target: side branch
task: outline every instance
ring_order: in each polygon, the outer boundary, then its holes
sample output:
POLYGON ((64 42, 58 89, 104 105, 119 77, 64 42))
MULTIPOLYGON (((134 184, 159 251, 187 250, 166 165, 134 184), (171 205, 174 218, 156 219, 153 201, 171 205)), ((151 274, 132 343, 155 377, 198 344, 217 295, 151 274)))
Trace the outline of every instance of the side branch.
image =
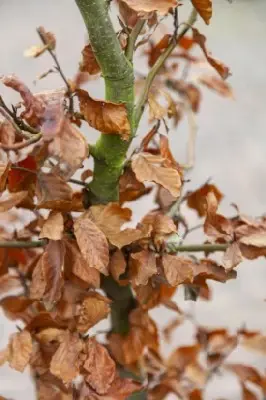
POLYGON ((43 247, 47 244, 47 240, 45 239, 39 239, 41 240, 31 241, 0 241, 0 248, 30 248, 43 247))
POLYGON ((144 111, 145 106, 151 86, 156 76, 167 59, 171 54, 175 48, 179 41, 188 31, 194 24, 196 22, 197 14, 197 10, 193 9, 187 22, 183 24, 184 26, 180 33, 175 37, 173 37, 169 45, 165 51, 161 55, 156 62, 150 71, 145 82, 145 86, 142 93, 141 92, 140 98, 136 107, 135 116, 135 124, 136 128, 137 128, 141 118, 144 111))

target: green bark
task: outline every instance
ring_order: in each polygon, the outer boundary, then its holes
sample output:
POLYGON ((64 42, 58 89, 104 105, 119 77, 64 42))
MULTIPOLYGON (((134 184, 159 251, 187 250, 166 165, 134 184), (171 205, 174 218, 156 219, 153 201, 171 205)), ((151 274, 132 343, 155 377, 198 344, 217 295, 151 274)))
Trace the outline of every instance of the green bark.
MULTIPOLYGON (((103 77, 105 82, 105 99, 117 103, 124 103, 128 111, 128 116, 133 132, 134 88, 134 78, 133 67, 126 57, 123 52, 109 16, 107 4, 105 0, 75 0, 83 17, 89 36, 90 42, 98 62, 101 68, 103 77)), ((122 172, 125 159, 130 140, 127 142, 121 140, 119 136, 112 135, 112 136, 102 134, 100 138, 97 142, 93 150, 94 162, 94 178, 89 187, 91 199, 92 203, 107 203, 111 201, 117 201, 119 198, 118 186, 119 178, 122 172)))

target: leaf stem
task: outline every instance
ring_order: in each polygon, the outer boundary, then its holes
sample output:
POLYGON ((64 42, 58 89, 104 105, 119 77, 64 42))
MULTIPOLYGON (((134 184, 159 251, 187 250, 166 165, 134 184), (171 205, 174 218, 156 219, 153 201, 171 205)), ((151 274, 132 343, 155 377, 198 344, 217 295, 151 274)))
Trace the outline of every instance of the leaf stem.
POLYGON ((196 21, 197 16, 197 12, 194 7, 186 23, 182 24, 184 26, 180 33, 175 37, 171 40, 169 45, 161 55, 156 62, 150 71, 145 82, 144 88, 136 107, 135 116, 135 127, 137 128, 140 120, 144 111, 145 106, 148 96, 150 88, 156 76, 160 70, 167 59, 171 54, 175 48, 179 41, 187 32, 196 21))

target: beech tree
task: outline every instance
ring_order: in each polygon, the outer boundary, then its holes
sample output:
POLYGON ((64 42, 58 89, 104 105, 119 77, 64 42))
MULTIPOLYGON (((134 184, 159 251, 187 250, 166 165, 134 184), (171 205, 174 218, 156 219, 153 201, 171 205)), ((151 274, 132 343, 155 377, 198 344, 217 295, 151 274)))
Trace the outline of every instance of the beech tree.
POLYGON ((0 187, 1 191, 0 206, 1 218, 4 222, 0 232, 0 305, 7 318, 18 321, 17 330, 10 338, 8 346, 0 354, 0 361, 21 372, 29 365, 36 387, 37 399, 85 400, 164 399, 170 393, 181 399, 199 400, 204 398, 204 391, 213 375, 222 370, 237 375, 244 399, 257 399, 250 382, 266 396, 266 377, 250 365, 229 363, 227 358, 238 345, 265 352, 265 338, 261 333, 240 329, 236 332, 199 326, 173 299, 176 289, 182 285, 187 299, 195 301, 199 298, 211 301, 210 279, 224 284, 237 276, 236 268, 243 259, 252 260, 266 255, 266 219, 243 216, 236 205, 234 218, 223 216, 217 211, 223 195, 215 185, 208 181, 191 193, 186 188, 187 174, 194 166, 195 119, 202 99, 201 90, 203 86, 226 98, 233 97, 233 91, 226 79, 230 76, 230 69, 209 50, 207 39, 195 26, 198 18, 210 24, 213 10, 212 0, 187 0, 192 10, 186 21, 180 2, 175 0, 75 0, 88 31, 89 41, 83 49, 78 71, 74 79, 66 77, 56 52, 56 37, 42 27, 36 29, 41 43, 28 49, 26 55, 36 57, 49 52, 53 65, 38 78, 45 79, 51 73, 59 73, 65 87, 46 92, 32 93, 21 79, 15 75, 1 76, 1 84, 19 93, 21 100, 19 104, 8 104, 0 95, 0 187), (160 340, 164 337, 169 340, 173 331, 188 318, 194 324, 196 333, 194 345, 176 348, 167 359, 160 351, 160 340), (173 157, 169 144, 169 138, 183 119, 187 120, 188 142, 187 162, 182 164, 173 157), (129 204, 153 192, 156 204, 141 221, 136 221, 135 227, 123 227, 133 217, 129 204), (148 313, 159 305, 171 309, 175 317, 165 329, 156 325, 148 313), (105 99, 96 99, 81 87, 91 79, 103 79, 105 86, 105 99), (82 125, 88 125, 100 132, 95 143, 88 143, 81 130, 82 125), (32 219, 18 230, 16 209, 29 210, 32 219), (202 243, 187 244, 186 239, 194 229, 201 229, 205 237, 202 243), (134 68, 134 56, 143 56, 150 70, 144 75, 134 68), (199 225, 189 226, 183 205, 193 209, 199 217, 199 225), (107 317, 110 321, 110 329, 99 339, 100 330, 90 329, 107 317), (144 132, 138 127, 142 118, 149 118, 150 132, 144 132), (89 156, 93 161, 93 171, 84 166, 89 156), (192 80, 189 73, 196 65, 200 70, 192 80), (166 19, 168 32, 163 34, 160 28, 166 19), (141 138, 139 146, 131 142, 136 134, 141 138), (215 258, 216 252, 222 253, 221 262, 215 258), (119 21, 119 29, 115 30, 113 23, 119 21))

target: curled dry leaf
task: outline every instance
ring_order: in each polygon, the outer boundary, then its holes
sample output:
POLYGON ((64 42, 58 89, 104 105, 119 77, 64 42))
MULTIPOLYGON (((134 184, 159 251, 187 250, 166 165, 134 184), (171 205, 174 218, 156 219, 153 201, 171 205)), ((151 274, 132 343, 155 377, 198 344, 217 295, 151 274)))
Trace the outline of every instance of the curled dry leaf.
POLYGON ((165 276, 167 280, 171 286, 177 286, 183 283, 192 283, 194 275, 193 267, 193 263, 189 260, 175 255, 167 254, 162 255, 162 264, 165 276))
POLYGON ((52 211, 49 215, 42 228, 39 238, 46 238, 52 240, 61 240, 62 238, 63 233, 64 229, 64 221, 63 217, 61 213, 52 211))
POLYGON ((121 250, 116 250, 112 255, 110 259, 109 269, 110 273, 114 279, 118 282, 121 275, 125 273, 126 268, 127 264, 123 254, 121 250))
POLYGON ((128 119, 126 106, 122 103, 118 104, 101 100, 96 100, 90 97, 90 95, 84 90, 78 89, 77 94, 79 99, 81 112, 84 116, 89 125, 96 129, 105 134, 116 134, 120 135, 123 140, 128 140, 130 136, 130 124, 128 119))
POLYGON ((168 190, 172 195, 176 197, 180 194, 181 182, 180 174, 176 169, 167 167, 164 166, 165 159, 158 155, 154 155, 147 153, 139 153, 133 157, 132 162, 132 168, 137 178, 140 182, 149 181, 153 181, 161 185, 168 190))
POLYGON ((186 367, 190 364, 195 362, 200 351, 200 346, 198 345, 193 345, 191 346, 186 346, 177 348, 170 356, 167 361, 167 366, 178 370, 182 373, 186 367))
POLYGON ((221 239, 227 242, 233 240, 233 226, 231 221, 221 215, 216 213, 218 206, 218 201, 213 191, 207 193, 206 199, 207 205, 206 212, 207 216, 204 225, 204 232, 210 237, 215 240, 221 239))
POLYGON ((232 88, 228 83, 221 79, 216 76, 205 75, 201 75, 198 80, 202 84, 216 92, 220 95, 224 97, 231 98, 233 98, 233 93, 232 88))
POLYGON ((55 35, 51 32, 44 31, 46 30, 42 26, 37 28, 38 32, 40 32, 45 42, 45 44, 33 46, 28 49, 24 52, 24 56, 29 57, 37 57, 41 55, 48 49, 54 50, 56 46, 56 40, 55 35))
POLYGON ((46 302, 49 307, 59 300, 61 296, 62 289, 64 281, 63 278, 63 269, 65 252, 65 248, 63 242, 59 241, 49 241, 48 245, 47 245, 45 250, 33 272, 31 286, 30 290, 31 298, 37 299, 41 299, 46 302))
POLYGON ((106 275, 108 275, 109 253, 109 246, 106 238, 102 231, 98 227, 92 220, 89 212, 86 212, 78 218, 74 223, 74 231, 76 236, 77 242, 83 256, 87 262, 89 266, 94 268, 106 275))
POLYGON ((178 4, 177 0, 123 0, 130 8, 137 12, 142 14, 144 13, 148 13, 156 11, 160 14, 162 15, 166 15, 169 11, 172 8, 176 7, 178 4))
POLYGON ((66 253, 65 260, 65 269, 70 271, 77 277, 88 284, 89 287, 96 288, 100 288, 100 272, 96 269, 91 267, 82 255, 78 247, 76 242, 73 240, 65 240, 66 253))
POLYGON ((9 172, 11 165, 11 163, 9 162, 5 163, 0 163, 0 192, 2 192, 4 191, 6 187, 6 183, 9 172))
POLYGON ((78 331, 82 333, 86 333, 90 328, 103 319, 107 317, 110 311, 110 305, 111 301, 107 298, 97 293, 92 292, 84 299, 79 310, 78 315, 77 327, 78 331))
POLYGON ((51 361, 50 368, 51 373, 66 383, 70 383, 79 374, 80 362, 79 357, 81 352, 83 348, 83 342, 79 337, 77 333, 73 333, 66 331, 64 336, 58 349, 53 356, 51 361))
POLYGON ((198 44, 202 50, 205 55, 207 60, 212 67, 217 71, 220 76, 224 79, 228 78, 229 75, 230 77, 230 71, 228 67, 220 61, 211 56, 206 47, 206 37, 199 32, 196 28, 192 28, 193 34, 193 38, 194 42, 198 44))
POLYGON ((138 17, 138 13, 132 9, 122 0, 118 0, 119 10, 120 15, 122 18, 122 19, 127 27, 132 28, 135 26, 139 18, 138 17))
POLYGON ((189 192, 186 198, 187 198, 187 206, 197 211, 199 217, 202 217, 206 215, 207 211, 206 196, 207 198, 208 193, 212 192, 213 193, 215 197, 217 202, 217 207, 223 198, 223 194, 220 191, 216 186, 212 184, 206 183, 198 189, 192 192, 189 192))
POLYGON ((241 343, 245 348, 252 351, 256 351, 262 354, 266 354, 266 336, 263 335, 258 333, 250 336, 247 335, 242 338, 241 343))
POLYGON ((231 270, 231 269, 236 267, 243 259, 242 253, 238 243, 237 242, 233 242, 227 249, 223 257, 223 264, 226 270, 231 270))
POLYGON ((132 282, 136 285, 146 285, 150 277, 157 273, 157 270, 155 253, 147 250, 143 250, 140 252, 131 254, 130 265, 130 273, 132 278, 132 282))
POLYGON ((151 188, 146 188, 145 185, 137 180, 135 175, 131 168, 125 168, 125 169, 119 180, 119 200, 120 204, 122 204, 127 201, 133 201, 149 193, 153 189, 151 188))
POLYGON ((76 170, 82 166, 83 161, 87 158, 88 154, 88 145, 86 140, 83 134, 71 123, 69 119, 65 118, 60 131, 49 144, 48 147, 49 154, 59 159, 59 163, 56 167, 56 172, 65 179, 69 179, 76 171, 76 170))
POLYGON ((262 382, 262 378, 258 371, 254 368, 250 366, 242 364, 225 364, 224 367, 228 370, 232 372, 237 375, 237 376, 242 383, 249 382, 251 382, 260 386, 262 382))
POLYGON ((7 352, 7 360, 5 360, 9 362, 10 367, 22 373, 26 367, 29 363, 32 352, 33 347, 31 335, 28 331, 24 330, 24 331, 19 332, 12 335, 9 342, 7 352))
POLYGON ((195 8, 206 24, 209 24, 212 16, 212 0, 191 0, 192 3, 195 8))
POLYGON ((88 356, 83 366, 87 372, 85 379, 94 390, 99 394, 106 394, 114 380, 116 375, 116 366, 114 360, 110 356, 107 350, 104 346, 100 344, 93 338, 89 338, 87 342, 86 348, 88 356))
POLYGON ((28 193, 27 191, 19 191, 21 192, 11 193, 6 193, 0 197, 0 212, 4 212, 7 211, 13 207, 17 206, 27 197, 28 193))
POLYGON ((130 379, 124 379, 116 376, 109 389, 106 394, 101 395, 95 392, 90 386, 83 384, 80 394, 80 400, 85 400, 89 399, 94 400, 125 400, 129 398, 132 394, 141 390, 141 384, 130 379))
POLYGON ((99 65, 97 61, 91 46, 90 43, 83 48, 82 53, 82 61, 79 66, 79 70, 82 72, 87 72, 92 75, 98 74, 101 70, 99 65))
POLYGON ((0 114, 0 143, 7 146, 10 146, 14 144, 16 137, 16 133, 15 129, 11 123, 6 119, 2 119, 0 114))
POLYGON ((92 206, 88 212, 89 216, 101 230, 112 244, 117 247, 120 248, 133 242, 143 237, 144 234, 138 229, 127 228, 123 230, 121 230, 122 225, 127 222, 130 221, 132 213, 129 208, 123 208, 117 203, 110 203, 105 206, 102 205, 92 206))

